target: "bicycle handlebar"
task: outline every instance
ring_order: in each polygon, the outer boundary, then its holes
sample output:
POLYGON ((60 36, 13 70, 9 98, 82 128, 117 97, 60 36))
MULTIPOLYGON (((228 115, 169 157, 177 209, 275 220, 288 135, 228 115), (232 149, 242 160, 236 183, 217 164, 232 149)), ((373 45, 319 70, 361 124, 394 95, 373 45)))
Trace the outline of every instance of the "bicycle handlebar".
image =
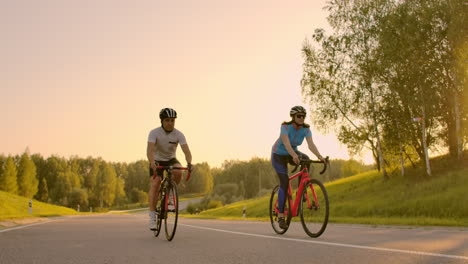
POLYGON ((319 160, 305 160, 301 159, 299 163, 300 164, 297 164, 291 172, 292 173, 294 173, 300 165, 302 168, 311 164, 312 163, 322 163, 325 165, 320 173, 321 174, 322 174, 326 171, 327 167, 327 164, 329 164, 329 158, 328 155, 325 159, 325 161, 319 160))
MULTIPOLYGON (((188 167, 182 167, 166 166, 161 166, 159 165, 155 167, 158 169, 175 170, 188 170, 188 174, 187 175, 186 180, 187 182, 190 178, 191 174, 191 169, 190 171, 188 167)), ((152 177, 156 177, 156 170, 154 172, 154 176, 152 177)))

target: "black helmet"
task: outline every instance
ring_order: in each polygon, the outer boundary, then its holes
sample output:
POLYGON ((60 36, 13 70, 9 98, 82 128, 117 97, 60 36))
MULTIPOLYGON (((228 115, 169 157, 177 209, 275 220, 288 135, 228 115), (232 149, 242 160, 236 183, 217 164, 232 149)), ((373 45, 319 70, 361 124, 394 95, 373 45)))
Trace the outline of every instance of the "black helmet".
POLYGON ((177 113, 174 109, 170 108, 162 108, 159 114, 160 119, 162 120, 166 118, 177 118, 177 113))
POLYGON ((306 109, 304 107, 300 106, 295 106, 293 107, 292 107, 290 111, 290 115, 291 117, 298 113, 302 113, 306 114, 306 109))

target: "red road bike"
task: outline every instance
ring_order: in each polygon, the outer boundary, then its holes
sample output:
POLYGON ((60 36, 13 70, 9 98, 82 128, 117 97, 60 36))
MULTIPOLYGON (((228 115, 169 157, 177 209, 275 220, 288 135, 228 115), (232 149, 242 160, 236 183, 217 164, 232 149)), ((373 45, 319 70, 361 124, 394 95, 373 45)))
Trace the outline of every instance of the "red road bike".
MULTIPOLYGON (((293 217, 300 215, 302 225, 305 232, 311 237, 319 237, 325 230, 328 222, 329 214, 329 204, 328 195, 324 185, 318 180, 309 177, 309 168, 312 163, 323 163, 323 169, 319 174, 323 174, 327 168, 328 160, 327 156, 325 161, 303 160, 300 161, 300 171, 289 177, 288 193, 285 201, 284 212, 285 220, 288 225, 288 228, 284 229, 280 228, 278 222, 278 216, 279 212, 278 205, 278 200, 279 184, 273 189, 270 200, 270 218, 273 229, 278 234, 283 234, 287 231, 293 217), (299 177, 299 184, 294 201, 292 194, 291 180, 299 177)), ((291 172, 294 173, 298 166, 291 172)))
MULTIPOLYGON (((157 202, 156 207, 156 212, 158 215, 157 224, 157 228, 154 232, 154 236, 157 237, 161 230, 162 224, 163 219, 164 221, 166 238, 169 242, 174 238, 177 226, 178 214, 179 206, 179 202, 177 190, 177 186, 176 182, 172 178, 172 170, 188 170, 188 167, 157 166, 157 169, 164 169, 168 173, 163 173, 163 178, 161 182, 161 186, 159 190, 157 202)), ((186 180, 188 181, 190 177, 191 172, 189 169, 186 180)), ((155 171, 155 178, 156 176, 156 169, 155 171)))

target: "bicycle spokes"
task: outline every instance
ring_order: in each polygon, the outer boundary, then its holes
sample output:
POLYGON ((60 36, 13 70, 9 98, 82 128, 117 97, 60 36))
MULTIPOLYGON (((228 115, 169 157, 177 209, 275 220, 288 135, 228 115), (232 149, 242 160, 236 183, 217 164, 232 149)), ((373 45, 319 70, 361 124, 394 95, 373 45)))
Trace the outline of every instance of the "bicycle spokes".
POLYGON ((178 203, 177 188, 174 182, 167 187, 167 189, 164 201, 166 210, 165 225, 166 237, 169 241, 173 239, 176 230, 178 217, 178 203))
POLYGON ((325 229, 328 222, 329 211, 329 207, 328 196, 325 188, 322 183, 317 180, 313 179, 307 183, 306 188, 303 189, 300 209, 301 221, 304 229, 309 236, 313 237, 317 237, 321 235, 325 229))

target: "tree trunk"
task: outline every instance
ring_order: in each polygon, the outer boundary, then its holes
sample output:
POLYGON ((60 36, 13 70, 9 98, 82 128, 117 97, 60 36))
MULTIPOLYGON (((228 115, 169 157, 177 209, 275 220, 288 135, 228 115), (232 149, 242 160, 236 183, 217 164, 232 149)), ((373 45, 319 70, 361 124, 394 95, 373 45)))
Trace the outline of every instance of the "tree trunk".
POLYGON ((371 105, 372 113, 372 117, 374 124, 377 142, 377 149, 380 167, 381 167, 384 178, 384 180, 388 180, 390 178, 389 177, 386 170, 383 153, 381 146, 380 133, 379 134, 378 124, 376 116, 375 103, 374 105, 375 100, 373 92, 373 89, 371 84, 369 84, 371 99, 372 107, 371 105))
POLYGON ((402 147, 400 132, 398 122, 397 124, 397 130, 399 143, 400 157, 401 171, 401 175, 404 176, 405 174, 404 162, 403 149, 403 145, 402 147))
POLYGON ((426 140, 426 133, 425 118, 426 120, 425 109, 423 105, 422 108, 422 115, 423 113, 422 122, 422 142, 424 150, 425 161, 426 167, 426 172, 428 176, 431 176, 431 170, 429 158, 428 154, 428 150, 426 140))
POLYGON ((462 160, 463 152, 463 143, 461 129, 461 120, 460 111, 459 107, 457 94, 455 93, 454 97, 454 101, 455 107, 454 105, 455 111, 455 124, 456 138, 457 154, 457 158, 460 162, 462 160))

